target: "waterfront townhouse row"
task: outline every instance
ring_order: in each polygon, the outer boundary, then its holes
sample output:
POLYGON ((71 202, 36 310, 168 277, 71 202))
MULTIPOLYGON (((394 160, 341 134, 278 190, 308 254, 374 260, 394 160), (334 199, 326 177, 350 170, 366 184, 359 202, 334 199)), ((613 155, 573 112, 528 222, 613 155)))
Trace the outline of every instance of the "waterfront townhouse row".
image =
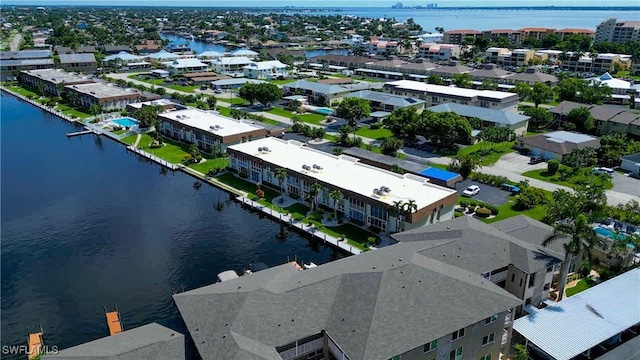
POLYGON ((253 183, 269 184, 276 189, 281 187, 289 197, 309 201, 308 194, 314 184, 321 184, 321 190, 314 201, 343 213, 346 219, 356 224, 374 229, 374 231, 388 233, 418 227, 452 218, 454 205, 457 199, 456 191, 429 183, 425 178, 409 174, 401 175, 360 163, 358 159, 343 155, 337 156, 307 147, 296 141, 286 141, 270 137, 228 147, 229 167, 241 177, 253 183), (286 179, 278 179, 275 171, 280 168, 286 169, 288 175, 286 179), (339 190, 344 197, 336 202, 330 195, 332 190, 339 190), (393 209, 396 203, 410 203, 411 209, 393 209))
POLYGON ((70 85, 88 84, 94 82, 94 79, 84 75, 80 75, 76 73, 66 71, 62 69, 41 69, 37 70, 26 70, 21 72, 19 78, 20 82, 35 89, 41 89, 46 94, 53 96, 61 96, 65 86, 70 85))
POLYGON ((421 99, 426 101, 426 108, 444 103, 450 103, 476 106, 498 110, 516 110, 519 99, 518 94, 497 91, 468 89, 429 84, 422 82, 407 80, 400 80, 386 83, 383 88, 383 92, 398 95, 421 99))
POLYGON ((560 36, 561 40, 570 35, 578 35, 594 37, 595 31, 587 29, 568 28, 564 29, 540 28, 524 28, 519 30, 509 29, 494 29, 481 31, 473 30, 451 30, 445 32, 443 42, 449 44, 461 44, 465 39, 470 38, 474 39, 478 37, 488 38, 486 39, 494 40, 500 37, 507 37, 512 45, 521 44, 524 39, 531 38, 541 40, 552 34, 560 36))
POLYGON ((522 216, 489 225, 469 217, 462 217, 395 235, 400 242, 394 245, 331 262, 305 271, 295 264, 288 263, 236 278, 173 295, 183 326, 154 323, 63 350, 55 355, 45 355, 43 359, 64 360, 76 358, 97 359, 114 359, 125 351, 133 358, 148 358, 150 353, 159 360, 227 359, 311 360, 330 359, 373 360, 498 359, 509 356, 513 322, 520 313, 533 312, 549 291, 552 279, 561 263, 562 255, 539 244, 552 231, 551 227, 522 216))
POLYGON ((16 76, 16 72, 19 72, 23 70, 42 69, 50 69, 54 67, 54 62, 52 56, 52 52, 49 50, 24 50, 22 51, 4 51, 0 52, 0 79, 3 81, 10 79, 16 76))

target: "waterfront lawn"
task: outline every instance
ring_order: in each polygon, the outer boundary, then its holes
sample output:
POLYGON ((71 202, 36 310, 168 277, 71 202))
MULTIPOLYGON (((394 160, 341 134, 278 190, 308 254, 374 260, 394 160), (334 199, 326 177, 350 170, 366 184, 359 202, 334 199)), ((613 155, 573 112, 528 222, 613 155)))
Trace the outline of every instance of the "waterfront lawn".
POLYGON ((363 126, 359 128, 354 132, 358 135, 372 139, 381 140, 392 135, 391 131, 385 128, 375 129, 370 129, 369 127, 363 126))
MULTIPOLYGON (((572 188, 576 188, 578 186, 577 182, 587 180, 592 181, 595 186, 604 186, 604 188, 608 190, 613 188, 613 182, 608 178, 603 176, 592 174, 590 169, 582 169, 580 170, 570 178, 566 180, 561 180, 560 177, 559 172, 553 175, 547 172, 546 168, 528 171, 522 174, 524 176, 572 188)), ((561 164, 561 169, 567 167, 561 164)))
POLYGON ((82 111, 69 106, 64 104, 60 104, 55 107, 56 111, 57 110, 68 116, 84 119, 90 117, 91 115, 82 111))
POLYGON ((509 153, 514 152, 513 148, 514 142, 509 142, 495 143, 482 141, 478 143, 461 149, 457 153, 458 156, 463 155, 467 155, 478 156, 481 160, 481 166, 489 166, 497 162, 502 155, 509 153))
POLYGON ((203 158, 207 160, 201 163, 195 164, 190 164, 189 167, 202 173, 207 175, 210 170, 221 169, 225 169, 228 165, 228 158, 215 158, 208 156, 210 155, 203 154, 203 158))
POLYGON ((150 148, 149 144, 156 138, 147 133, 141 134, 141 139, 138 144, 138 148, 148 153, 163 159, 170 163, 177 164, 181 164, 186 155, 189 155, 188 150, 190 145, 165 138, 162 139, 165 145, 159 148, 150 148))
POLYGON ((133 145, 135 142, 137 138, 137 134, 132 134, 134 135, 130 135, 123 138, 120 140, 122 141, 128 145, 133 145))
POLYGON ((589 288, 595 285, 595 281, 589 278, 585 278, 577 282, 575 286, 568 288, 566 288, 566 293, 567 297, 568 297, 572 296, 589 288))
POLYGON ((238 177, 231 173, 226 173, 216 177, 217 180, 225 184, 242 191, 246 192, 249 199, 256 201, 263 205, 278 211, 281 209, 271 203, 273 199, 279 195, 279 193, 269 188, 263 186, 261 188, 264 192, 264 198, 258 199, 255 193, 258 188, 257 185, 245 180, 238 177))
POLYGON ((30 98, 37 98, 40 96, 36 91, 35 89, 32 89, 28 87, 19 85, 17 84, 9 84, 5 86, 8 88, 8 89, 21 95, 30 98))

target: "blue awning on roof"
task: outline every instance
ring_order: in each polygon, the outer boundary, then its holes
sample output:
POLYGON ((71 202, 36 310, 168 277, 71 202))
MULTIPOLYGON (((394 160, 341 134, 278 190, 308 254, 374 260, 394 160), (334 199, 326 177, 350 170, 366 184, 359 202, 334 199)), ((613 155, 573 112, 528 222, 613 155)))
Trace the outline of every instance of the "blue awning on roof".
POLYGON ((424 176, 427 177, 436 179, 444 181, 448 181, 453 179, 459 177, 460 175, 456 173, 448 171, 433 167, 429 167, 420 172, 419 174, 424 176))

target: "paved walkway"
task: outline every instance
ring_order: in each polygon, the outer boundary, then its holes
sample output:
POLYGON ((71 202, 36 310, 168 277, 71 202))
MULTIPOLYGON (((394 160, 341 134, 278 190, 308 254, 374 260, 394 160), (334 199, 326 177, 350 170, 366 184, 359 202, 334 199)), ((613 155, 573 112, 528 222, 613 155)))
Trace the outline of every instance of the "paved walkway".
POLYGON ((141 134, 137 134, 137 137, 135 142, 132 146, 135 148, 137 148, 140 140, 141 140, 141 134))
POLYGON ((19 47, 22 40, 22 36, 21 33, 17 33, 9 45, 11 51, 15 51, 19 50, 19 47))

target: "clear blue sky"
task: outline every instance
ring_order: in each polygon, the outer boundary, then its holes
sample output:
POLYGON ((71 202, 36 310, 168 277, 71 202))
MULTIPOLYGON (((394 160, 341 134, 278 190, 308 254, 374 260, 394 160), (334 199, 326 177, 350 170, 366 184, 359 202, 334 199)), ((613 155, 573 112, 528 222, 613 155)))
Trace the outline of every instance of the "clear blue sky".
MULTIPOLYGON (((248 6, 263 7, 286 6, 315 7, 389 7, 398 0, 330 0, 309 2, 308 0, 216 0, 109 0, 3 0, 3 4, 19 4, 44 6, 53 5, 111 5, 152 6, 156 5, 169 6, 210 6, 229 7, 248 6)), ((484 1, 476 0, 407 0, 401 1, 405 5, 424 5, 428 3, 436 2, 440 6, 529 6, 533 4, 540 6, 556 5, 557 6, 640 6, 640 1, 636 0, 542 0, 529 1, 513 0, 488 0, 484 1)))

